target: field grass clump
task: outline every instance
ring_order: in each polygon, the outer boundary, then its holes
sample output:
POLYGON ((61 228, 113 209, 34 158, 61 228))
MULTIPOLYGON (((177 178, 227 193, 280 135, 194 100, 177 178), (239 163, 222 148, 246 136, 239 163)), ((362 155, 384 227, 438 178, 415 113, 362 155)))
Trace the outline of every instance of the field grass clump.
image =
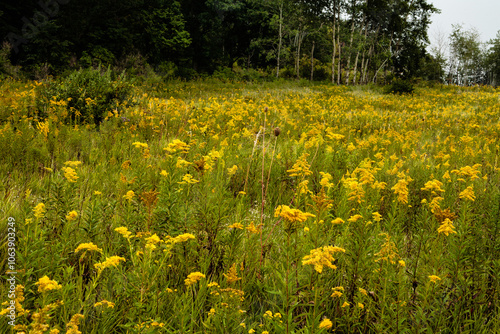
POLYGON ((15 301, 15 326, 10 326, 5 316, 0 320, 0 332, 165 333, 430 333, 499 333, 500 203, 498 89, 453 87, 415 88, 413 95, 386 95, 379 92, 321 84, 285 83, 248 84, 214 82, 172 82, 163 92, 138 86, 120 113, 104 113, 98 131, 93 125, 64 122, 57 107, 47 108, 44 120, 33 113, 38 83, 9 81, 0 85, 3 118, 0 128, 0 148, 7 158, 0 160, 1 272, 8 272, 10 217, 15 220, 16 275, 15 298, 9 299, 8 275, 2 275, 1 291, 2 315, 9 315, 8 304, 15 301))

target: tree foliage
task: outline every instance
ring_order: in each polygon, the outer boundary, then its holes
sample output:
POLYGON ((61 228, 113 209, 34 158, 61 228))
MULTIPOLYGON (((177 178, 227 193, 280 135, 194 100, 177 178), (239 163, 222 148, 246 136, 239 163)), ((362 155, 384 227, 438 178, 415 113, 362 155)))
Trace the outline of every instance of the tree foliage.
POLYGON ((26 1, 20 2, 8 0, 0 8, 0 32, 12 46, 11 60, 14 65, 20 65, 30 74, 44 67, 47 73, 55 73, 82 66, 113 65, 123 64, 131 57, 139 56, 156 70, 167 68, 178 75, 187 77, 201 73, 212 73, 223 68, 259 69, 270 75, 324 80, 329 78, 338 83, 362 83, 381 80, 388 75, 407 78, 418 75, 422 59, 426 59, 427 31, 430 15, 437 10, 428 0, 405 1, 401 0, 191 0, 125 0, 121 1, 103 0, 74 1, 68 0, 26 1))

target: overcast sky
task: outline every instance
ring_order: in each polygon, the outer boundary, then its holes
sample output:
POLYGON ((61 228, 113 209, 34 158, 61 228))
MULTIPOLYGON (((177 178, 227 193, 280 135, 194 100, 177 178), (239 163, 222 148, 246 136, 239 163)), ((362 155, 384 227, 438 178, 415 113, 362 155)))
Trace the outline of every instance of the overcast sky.
POLYGON ((496 33, 500 30, 500 0, 429 0, 434 6, 441 10, 441 14, 433 14, 431 18, 432 22, 429 31, 429 37, 432 45, 439 33, 443 34, 447 37, 451 32, 452 28, 452 24, 462 24, 467 30, 473 27, 477 29, 480 34, 482 42, 486 42, 496 37, 496 33))

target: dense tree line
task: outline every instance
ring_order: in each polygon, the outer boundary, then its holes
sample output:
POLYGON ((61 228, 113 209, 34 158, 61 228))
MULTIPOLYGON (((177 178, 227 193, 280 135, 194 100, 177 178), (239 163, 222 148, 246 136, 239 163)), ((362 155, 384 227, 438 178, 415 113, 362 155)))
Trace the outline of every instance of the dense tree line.
POLYGON ((339 84, 356 84, 388 80, 392 77, 417 77, 433 80, 443 79, 443 61, 426 52, 428 41, 427 31, 431 14, 438 10, 427 0, 170 0, 26 0, 20 1, 4 0, 0 6, 0 36, 4 36, 4 44, 0 56, 0 62, 12 64, 32 75, 56 74, 76 68, 104 64, 119 69, 133 68, 138 71, 147 67, 166 77, 180 76, 189 78, 201 74, 250 72, 255 75, 329 80, 339 84))

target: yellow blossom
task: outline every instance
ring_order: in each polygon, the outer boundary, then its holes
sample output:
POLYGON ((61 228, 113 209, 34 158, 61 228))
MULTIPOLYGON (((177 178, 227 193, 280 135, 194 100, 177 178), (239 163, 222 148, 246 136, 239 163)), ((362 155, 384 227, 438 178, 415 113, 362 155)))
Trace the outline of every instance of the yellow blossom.
POLYGON ((192 239, 196 239, 194 235, 189 233, 185 233, 185 234, 180 235, 172 239, 174 243, 185 242, 192 239))
POLYGON ((69 215, 66 215, 66 219, 69 221, 73 221, 74 220, 78 217, 78 213, 75 211, 71 211, 67 214, 69 215))
POLYGON ((43 203, 38 203, 40 204, 36 205, 34 209, 33 208, 34 216, 38 219, 40 219, 44 217, 45 209, 45 204, 43 203))
POLYGON ((335 225, 344 223, 344 219, 343 221, 341 218, 337 218, 333 220, 332 221, 331 223, 335 225))
POLYGON ((85 318, 84 317, 82 314, 77 314, 73 315, 69 323, 67 324, 66 325, 67 329, 66 334, 80 334, 82 333, 81 330, 80 332, 78 327, 81 319, 85 318))
POLYGON ((128 239, 129 239, 132 233, 125 227, 117 227, 119 228, 115 228, 115 231, 119 233, 124 237, 128 239))
POLYGON ((69 167, 75 168, 79 167, 82 163, 81 161, 67 161, 63 164, 66 166, 70 166, 69 167))
POLYGON ((73 168, 69 167, 63 167, 61 168, 64 172, 64 175, 66 179, 70 182, 75 183, 79 177, 77 176, 76 172, 73 168))
POLYGON ((448 218, 446 218, 441 224, 437 231, 438 231, 438 234, 444 233, 447 236, 452 233, 457 233, 454 229, 453 222, 448 218))
POLYGON ((42 276, 35 285, 38 285, 38 292, 45 292, 53 290, 57 290, 62 288, 63 287, 56 282, 57 281, 51 280, 47 277, 49 276, 42 276))
POLYGON ((430 279, 430 282, 434 283, 438 283, 436 282, 441 281, 441 278, 438 276, 434 275, 431 275, 427 277, 430 279))
POLYGON ((102 249, 98 248, 97 245, 96 245, 91 242, 89 243, 83 243, 78 246, 75 250, 74 252, 77 253, 82 250, 87 251, 94 251, 101 252, 102 254, 102 249))
POLYGON ((178 182, 178 184, 191 184, 198 183, 199 181, 193 178, 194 177, 190 174, 186 174, 182 177, 182 181, 178 182))
POLYGON ((128 200, 131 201, 134 197, 135 195, 134 191, 130 190, 128 191, 127 191, 126 195, 123 196, 123 198, 128 200))
POLYGON ((363 215, 357 214, 352 216, 347 220, 350 222, 355 222, 364 217, 361 216, 363 215))
POLYGON ((326 318, 325 318, 320 322, 319 327, 319 329, 330 329, 333 325, 332 321, 330 319, 326 318))
POLYGON ((284 205, 281 205, 276 208, 274 215, 274 217, 282 217, 286 220, 290 222, 302 222, 306 221, 308 217, 315 217, 315 215, 309 213, 303 212, 297 209, 292 209, 288 206, 284 205))
POLYGON ((237 222, 238 223, 234 223, 228 226, 228 228, 238 229, 242 229, 240 230, 244 229, 244 227, 241 223, 237 222))
POLYGON ((319 273, 322 273, 323 267, 326 266, 332 269, 338 268, 332 263, 335 259, 332 254, 338 252, 345 252, 345 250, 339 247, 333 246, 325 246, 315 249, 311 250, 309 255, 304 256, 302 260, 302 265, 313 265, 315 270, 319 273))
POLYGON ((233 263, 233 264, 229 270, 228 274, 223 273, 223 276, 227 278, 226 279, 227 283, 231 284, 241 279, 242 278, 237 276, 236 263, 233 263))
POLYGON ((238 170, 238 166, 237 165, 233 165, 231 168, 227 168, 228 174, 230 176, 234 176, 232 175, 236 174, 237 170, 238 170))
POLYGON ((112 266, 117 267, 118 265, 121 261, 125 262, 126 260, 125 258, 117 256, 110 256, 112 257, 107 257, 105 261, 101 263, 98 263, 94 264, 94 266, 98 271, 99 274, 105 269, 112 266))
POLYGON ((200 279, 205 278, 205 275, 200 272, 192 272, 194 273, 190 273, 185 280, 185 284, 186 286, 190 286, 194 284, 200 280, 200 279))
POLYGON ((105 306, 108 308, 114 308, 115 304, 115 303, 107 301, 108 300, 103 300, 94 304, 94 307, 105 306))
POLYGON ((471 201, 475 201, 476 198, 474 193, 473 188, 472 186, 468 186, 466 189, 459 194, 459 198, 464 199, 466 199, 471 201))

